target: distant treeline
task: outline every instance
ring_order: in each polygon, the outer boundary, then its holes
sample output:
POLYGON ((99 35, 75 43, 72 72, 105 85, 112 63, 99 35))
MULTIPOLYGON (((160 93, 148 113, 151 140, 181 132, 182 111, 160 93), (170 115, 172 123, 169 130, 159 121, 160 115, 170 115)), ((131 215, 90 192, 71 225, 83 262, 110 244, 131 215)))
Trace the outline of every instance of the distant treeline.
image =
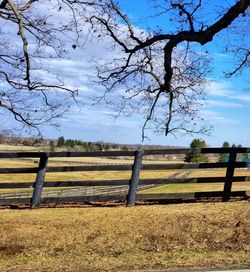
POLYGON ((95 142, 78 140, 79 139, 65 139, 64 136, 61 136, 57 139, 45 139, 41 137, 21 137, 17 136, 13 130, 5 129, 4 131, 3 128, 0 132, 0 144, 19 145, 30 146, 34 146, 39 147, 40 150, 48 150, 51 152, 59 150, 80 151, 98 151, 119 150, 124 151, 131 150, 135 150, 139 148, 148 149, 156 149, 175 148, 175 146, 157 145, 152 145, 130 144, 122 144, 112 143, 100 141, 95 142))
POLYGON ((95 142, 84 141, 76 139, 65 139, 62 135, 56 140, 52 140, 36 137, 29 137, 25 138, 16 136, 11 130, 2 130, 0 133, 0 144, 14 145, 35 146, 39 147, 43 150, 48 150, 52 152, 59 150, 80 151, 100 151, 117 150, 121 150, 126 151, 130 149, 130 147, 126 145, 116 144, 113 143, 95 142))
POLYGON ((60 148, 66 148, 77 149, 87 151, 105 151, 118 149, 125 150, 123 151, 128 150, 128 147, 126 145, 120 146, 120 145, 104 143, 100 142, 86 142, 81 140, 67 139, 66 139, 62 136, 57 139, 56 144, 55 141, 50 141, 50 143, 51 151, 57 147, 60 148))

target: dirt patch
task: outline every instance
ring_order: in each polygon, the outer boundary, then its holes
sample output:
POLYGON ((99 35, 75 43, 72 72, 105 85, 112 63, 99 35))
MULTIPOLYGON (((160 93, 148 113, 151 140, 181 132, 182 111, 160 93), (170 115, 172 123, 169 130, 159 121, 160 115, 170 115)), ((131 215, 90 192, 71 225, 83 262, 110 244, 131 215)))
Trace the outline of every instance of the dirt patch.
POLYGON ((6 259, 17 256, 17 255, 21 254, 24 250, 24 246, 16 245, 11 245, 7 246, 0 246, 0 259, 6 259))

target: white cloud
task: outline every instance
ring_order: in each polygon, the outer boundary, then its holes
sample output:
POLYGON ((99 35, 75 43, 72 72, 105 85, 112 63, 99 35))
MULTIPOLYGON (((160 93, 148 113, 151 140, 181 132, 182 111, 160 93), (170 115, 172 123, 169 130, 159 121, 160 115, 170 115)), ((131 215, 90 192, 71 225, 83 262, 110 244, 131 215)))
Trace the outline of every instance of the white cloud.
POLYGON ((203 106, 206 108, 216 107, 225 108, 240 108, 244 107, 244 105, 240 103, 230 102, 226 101, 210 100, 206 100, 206 104, 203 106))
POLYGON ((230 81, 213 81, 210 79, 208 84, 206 88, 206 92, 209 97, 214 97, 218 98, 219 97, 236 101, 237 100, 243 102, 250 102, 250 94, 247 94, 241 91, 238 91, 239 89, 236 91, 235 92, 234 87, 230 81))
POLYGON ((206 87, 206 92, 208 96, 217 97, 226 97, 231 93, 230 89, 231 91, 232 86, 230 82, 220 81, 214 81, 215 80, 211 79, 212 78, 208 79, 208 83, 206 87))
POLYGON ((200 116, 204 118, 204 120, 209 120, 209 122, 216 127, 216 126, 227 125, 240 124, 240 121, 235 119, 229 118, 225 118, 227 117, 223 116, 217 112, 216 111, 206 110, 201 110, 200 114, 202 115, 200 116))

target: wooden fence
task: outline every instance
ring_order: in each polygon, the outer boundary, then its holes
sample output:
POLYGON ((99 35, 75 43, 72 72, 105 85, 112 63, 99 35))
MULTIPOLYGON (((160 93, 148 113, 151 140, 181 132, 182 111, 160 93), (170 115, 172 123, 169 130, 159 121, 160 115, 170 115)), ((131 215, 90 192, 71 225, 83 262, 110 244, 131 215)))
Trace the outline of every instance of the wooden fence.
POLYGON ((250 153, 250 149, 246 148, 212 148, 192 149, 188 148, 186 149, 173 149, 155 150, 133 151, 114 151, 92 152, 54 152, 50 153, 36 152, 0 153, 0 159, 35 158, 39 158, 39 163, 38 167, 24 168, 0 168, 0 174, 19 174, 36 173, 36 180, 33 182, 10 182, 8 181, 0 183, 0 190, 7 189, 22 189, 33 188, 32 197, 0 197, 0 205, 13 205, 28 204, 33 208, 37 207, 41 204, 57 203, 122 201, 126 201, 128 206, 132 206, 138 201, 187 200, 193 200, 197 198, 210 197, 221 197, 222 201, 229 201, 231 197, 238 197, 249 198, 249 192, 243 191, 236 191, 232 192, 232 183, 237 182, 250 181, 250 176, 235 176, 234 172, 236 168, 248 168, 248 163, 237 161, 237 154, 244 153, 250 153), (131 180, 125 180, 71 181, 45 181, 45 174, 52 172, 93 171, 127 171, 131 170, 131 180), (224 183, 224 187, 223 191, 175 194, 137 194, 139 186, 162 185, 180 183, 219 183, 224 183), (228 162, 205 163, 185 163, 143 164, 143 156, 162 155, 184 155, 189 153, 214 154, 226 153, 230 155, 228 162), (140 179, 140 174, 141 170, 199 169, 213 169, 226 168, 226 175, 221 177, 180 178, 150 179, 140 179), (86 165, 51 167, 47 167, 49 158, 76 157, 134 157, 134 163, 130 165, 86 165), (105 193, 88 195, 70 195, 54 197, 42 196, 43 188, 82 188, 85 186, 114 188, 123 186, 127 186, 129 190, 109 190, 105 193))

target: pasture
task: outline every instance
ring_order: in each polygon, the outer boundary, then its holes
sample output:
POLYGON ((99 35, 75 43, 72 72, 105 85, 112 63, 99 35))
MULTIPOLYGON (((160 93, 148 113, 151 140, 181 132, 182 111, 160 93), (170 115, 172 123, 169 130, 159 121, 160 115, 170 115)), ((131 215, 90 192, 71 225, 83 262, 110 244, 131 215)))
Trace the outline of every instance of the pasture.
MULTIPOLYGON (((155 269, 172 271, 176 269, 233 268, 244 268, 250 266, 250 205, 246 200, 241 202, 158 205, 139 206, 128 208, 121 206, 115 208, 101 207, 91 207, 86 204, 84 209, 79 207, 36 209, 22 209, 16 210, 0 208, 0 271, 35 271, 40 272, 79 271, 128 271, 146 269, 155 269)), ((89 181, 126 179, 131 179, 131 171, 82 171, 80 172, 46 172, 45 182, 62 180, 73 181, 89 181)), ((141 170, 140 179, 192 178, 201 177, 220 177, 226 175, 226 168, 218 169, 189 169, 141 170)), ((186 192, 215 191, 223 189, 223 183, 181 183, 177 184, 158 185, 140 190, 138 194, 178 193, 186 192)), ((90 165, 133 165, 133 158, 87 158, 50 158, 48 167, 90 165)), ((38 163, 37 159, 0 159, 1 168, 7 168, 37 167, 38 163)), ((0 174, 0 184, 6 183, 34 182, 37 174, 0 174)), ((33 189, 0 189, 0 196, 10 193, 24 193, 31 197, 33 189)), ((152 158, 144 157, 145 163, 149 165, 170 163, 164 156, 152 158)), ((232 190, 250 190, 250 182, 238 182, 233 184, 232 190)), ((250 176, 249 169, 235 169, 235 176, 250 176)), ((63 188, 50 188, 44 187, 43 192, 44 197, 54 189, 62 193, 63 188)))

